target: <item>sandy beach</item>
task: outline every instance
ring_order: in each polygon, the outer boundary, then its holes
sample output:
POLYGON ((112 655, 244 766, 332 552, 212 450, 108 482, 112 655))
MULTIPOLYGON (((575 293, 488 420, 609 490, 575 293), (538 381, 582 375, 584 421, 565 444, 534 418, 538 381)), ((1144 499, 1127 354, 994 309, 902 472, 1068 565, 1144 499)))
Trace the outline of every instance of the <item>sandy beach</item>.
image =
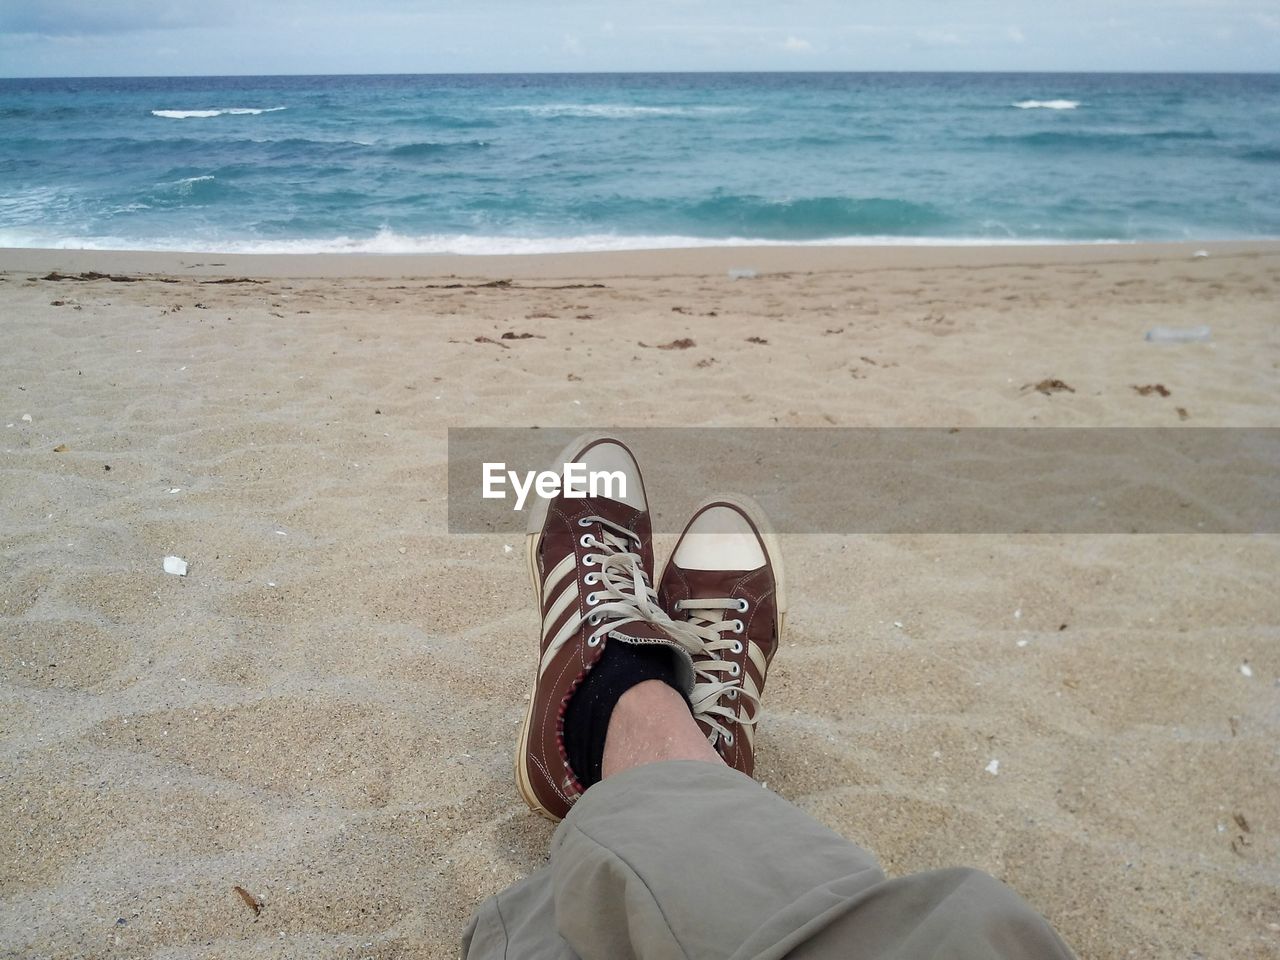
MULTIPOLYGON (((511 782, 511 752, 533 668, 537 625, 519 543, 509 535, 450 535, 445 528, 448 426, 635 427, 660 426, 1280 426, 1280 242, 1150 246, 744 248, 514 257, 281 257, 0 250, 0 957, 450 958, 475 903, 544 864, 551 825, 528 813, 511 782), (1151 344, 1145 330, 1210 325, 1211 343, 1151 344), (190 561, 185 578, 162 571, 167 554, 190 561), (1026 389, 1056 379, 1071 390, 1026 389)), ((1280 538, 1273 536, 786 536, 791 628, 772 670, 758 745, 758 778, 835 830, 876 852, 891 875, 966 863, 989 871, 1022 893, 1084 958, 1263 958, 1280 956, 1280 538)))

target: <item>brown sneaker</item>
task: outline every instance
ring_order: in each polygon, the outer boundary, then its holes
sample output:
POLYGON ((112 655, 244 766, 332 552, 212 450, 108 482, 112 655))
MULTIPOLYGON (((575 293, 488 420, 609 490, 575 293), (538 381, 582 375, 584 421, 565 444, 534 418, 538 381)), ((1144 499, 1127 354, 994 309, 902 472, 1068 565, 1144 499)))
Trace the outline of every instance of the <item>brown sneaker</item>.
POLYGON ((554 820, 563 818, 584 789, 567 761, 563 737, 564 713, 575 689, 599 660, 608 642, 666 645, 674 651, 679 679, 687 695, 693 688, 692 654, 701 645, 688 629, 677 626, 659 606, 651 578, 653 567, 650 521, 641 472, 628 447, 605 436, 583 436, 571 443, 551 469, 562 476, 567 463, 583 463, 587 472, 608 471, 625 479, 625 489, 597 490, 604 496, 537 498, 531 509, 527 547, 528 564, 542 620, 539 661, 516 756, 515 771, 518 790, 533 810, 554 820))
POLYGON ((759 506, 744 497, 716 497, 701 505, 687 524, 662 575, 658 591, 661 605, 677 621, 684 621, 703 642, 703 652, 694 654, 695 684, 690 697, 698 723, 728 765, 753 776, 755 727, 759 717, 767 670, 780 644, 786 607, 781 556, 775 535, 759 506))

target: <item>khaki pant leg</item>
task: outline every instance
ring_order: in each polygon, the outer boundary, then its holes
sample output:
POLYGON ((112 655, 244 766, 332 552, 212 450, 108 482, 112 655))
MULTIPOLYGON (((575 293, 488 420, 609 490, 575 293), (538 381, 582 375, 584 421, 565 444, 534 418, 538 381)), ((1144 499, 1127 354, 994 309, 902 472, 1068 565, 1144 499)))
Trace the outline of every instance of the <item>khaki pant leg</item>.
POLYGON ((635 768, 592 787, 577 803, 552 840, 552 867, 557 927, 578 955, 589 960, 692 958, 703 960, 732 957, 747 940, 777 941, 818 914, 884 881, 874 858, 747 777, 726 767, 695 761, 672 761, 635 768))
POLYGON ((1070 960, 1074 955, 1043 918, 1006 885, 986 874, 968 867, 921 873, 883 883, 850 899, 830 916, 819 918, 814 930, 793 947, 787 943, 744 956, 788 958, 792 960, 958 960, 1070 960))
POLYGON ((461 956, 465 960, 576 960, 574 953, 557 931, 550 867, 545 867, 482 903, 473 915, 462 939, 461 956))
POLYGON ((1071 954, 1040 916, 1005 886, 976 870, 944 870, 888 881, 870 854, 823 827, 798 809, 732 769, 695 761, 675 761, 637 767, 590 788, 553 836, 551 866, 482 905, 464 939, 464 957, 581 958, 585 960, 767 960, 791 956, 797 960, 919 958, 1069 958, 1071 954))

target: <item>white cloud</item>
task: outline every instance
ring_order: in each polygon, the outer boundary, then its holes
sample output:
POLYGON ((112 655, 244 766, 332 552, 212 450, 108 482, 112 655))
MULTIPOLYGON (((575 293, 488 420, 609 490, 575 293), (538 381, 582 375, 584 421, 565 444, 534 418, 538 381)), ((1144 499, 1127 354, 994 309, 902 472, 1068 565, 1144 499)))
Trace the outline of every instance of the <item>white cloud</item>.
POLYGON ((942 30, 925 30, 917 33, 917 38, 925 44, 936 46, 964 45, 967 41, 955 32, 942 30))
POLYGON ((583 47, 578 35, 567 33, 563 35, 562 44, 562 48, 565 53, 576 56, 583 54, 583 47))
POLYGON ((1016 25, 1012 25, 1007 28, 1006 34, 1009 40, 1015 43, 1021 44, 1026 42, 1026 37, 1021 28, 1016 25))
POLYGON ((1280 16, 1270 14, 1260 13, 1256 15, 1256 19, 1260 26, 1269 31, 1280 31, 1280 16))
POLYGON ((812 51, 812 44, 808 41, 794 36, 790 36, 782 43, 782 48, 787 51, 795 53, 807 53, 812 51))

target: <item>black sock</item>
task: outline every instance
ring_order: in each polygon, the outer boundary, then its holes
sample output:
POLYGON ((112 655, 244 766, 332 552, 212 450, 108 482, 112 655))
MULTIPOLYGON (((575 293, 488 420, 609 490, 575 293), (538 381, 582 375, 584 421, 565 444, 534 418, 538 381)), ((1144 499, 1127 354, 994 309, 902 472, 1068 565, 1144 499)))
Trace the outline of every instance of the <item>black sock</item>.
POLYGON ((658 644, 635 644, 614 640, 607 642, 603 655, 574 692, 564 714, 563 737, 568 761, 583 788, 588 788, 602 779, 602 764, 606 736, 611 715, 620 697, 632 687, 647 680, 660 680, 679 691, 673 653, 667 646, 658 644))

